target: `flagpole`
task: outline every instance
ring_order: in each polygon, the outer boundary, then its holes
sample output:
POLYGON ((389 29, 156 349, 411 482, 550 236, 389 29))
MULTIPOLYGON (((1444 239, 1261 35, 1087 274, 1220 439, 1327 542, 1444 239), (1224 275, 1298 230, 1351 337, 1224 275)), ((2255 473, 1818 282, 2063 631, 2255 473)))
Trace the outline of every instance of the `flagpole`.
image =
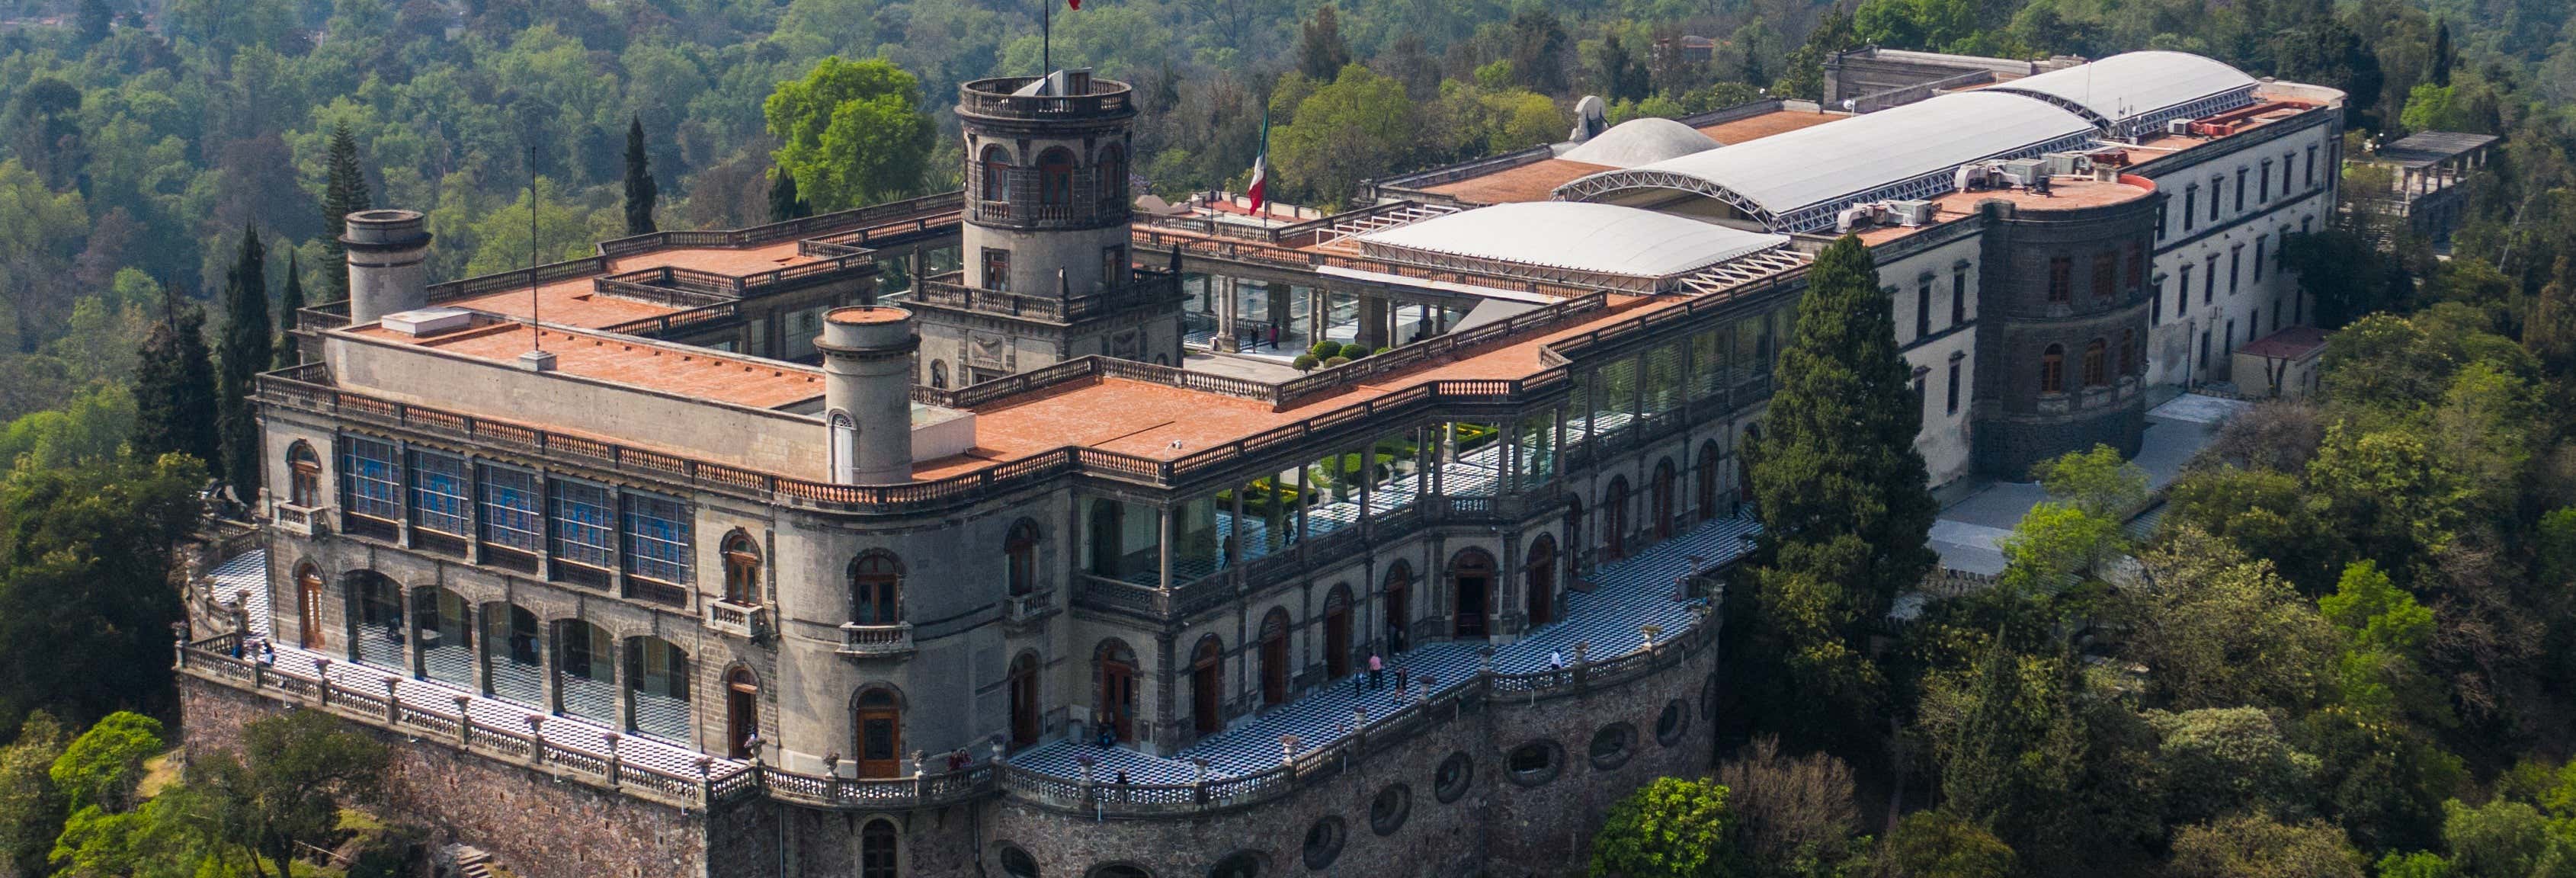
POLYGON ((1040 0, 1042 12, 1042 61, 1041 78, 1052 74, 1051 57, 1051 10, 1054 0, 1040 0))

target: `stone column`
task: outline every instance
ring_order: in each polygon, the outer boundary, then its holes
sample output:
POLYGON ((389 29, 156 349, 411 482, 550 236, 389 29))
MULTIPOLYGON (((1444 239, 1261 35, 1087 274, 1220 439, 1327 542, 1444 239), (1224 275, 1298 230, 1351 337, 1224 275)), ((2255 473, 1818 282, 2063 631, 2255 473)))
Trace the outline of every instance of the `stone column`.
POLYGON ((1292 293, 1289 285, 1281 282, 1267 282, 1264 287, 1267 296, 1266 307, 1266 317, 1273 331, 1277 332, 1284 343, 1287 337, 1287 331, 1292 314, 1292 293))
POLYGON ((1358 302, 1358 322, 1355 333, 1355 340, 1358 344, 1374 349, 1387 347, 1388 302, 1385 298, 1361 293, 1358 302))
POLYGON ((1239 351, 1238 301, 1233 278, 1212 274, 1208 278, 1210 294, 1215 297, 1218 327, 1212 342, 1213 349, 1226 352, 1239 351))

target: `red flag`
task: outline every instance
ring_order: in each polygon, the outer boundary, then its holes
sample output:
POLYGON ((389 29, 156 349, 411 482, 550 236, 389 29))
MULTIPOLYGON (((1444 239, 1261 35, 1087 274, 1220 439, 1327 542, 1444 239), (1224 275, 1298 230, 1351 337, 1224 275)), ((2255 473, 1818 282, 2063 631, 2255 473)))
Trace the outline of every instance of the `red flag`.
POLYGON ((1260 147, 1247 189, 1250 212, 1256 215, 1261 215, 1266 205, 1266 177, 1267 118, 1265 110, 1260 147))
POLYGON ((1081 8, 1081 0, 1068 0, 1068 4, 1070 9, 1077 11, 1081 8))

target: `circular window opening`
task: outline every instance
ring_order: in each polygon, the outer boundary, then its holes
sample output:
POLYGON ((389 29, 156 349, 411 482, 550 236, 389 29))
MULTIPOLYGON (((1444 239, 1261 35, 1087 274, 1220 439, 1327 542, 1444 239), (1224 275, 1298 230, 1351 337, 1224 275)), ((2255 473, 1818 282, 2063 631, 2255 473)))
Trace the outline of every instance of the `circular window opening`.
POLYGON ((1040 867, 1032 855, 1023 849, 1014 845, 1005 844, 1000 847, 998 857, 1003 872, 1010 878, 1040 878, 1040 867))
POLYGON ((1662 746, 1669 747, 1680 743, 1688 728, 1687 711, 1683 701, 1676 699, 1668 702, 1655 723, 1655 737, 1662 746))
POLYGON ((1703 688, 1700 711, 1704 720, 1712 722, 1716 719, 1717 701, 1719 690, 1719 682, 1717 674, 1712 672, 1704 684, 1703 688))
POLYGON ((1303 863, 1311 870, 1322 870, 1331 866, 1341 852, 1347 839, 1346 825, 1339 817, 1327 816, 1316 821, 1306 834, 1303 846, 1303 863))
POLYGON ((1122 863, 1096 867, 1089 874, 1089 878, 1152 878, 1151 874, 1142 867, 1122 863))
POLYGON ((1372 800, 1370 807, 1370 826, 1377 835, 1384 836, 1392 834, 1401 828, 1409 817, 1410 801, 1410 789, 1406 784, 1396 783, 1383 788, 1372 800))
POLYGON ((1442 804, 1452 803, 1466 794, 1472 781, 1473 773, 1473 761, 1468 755, 1462 751, 1450 754, 1435 768, 1435 797, 1442 804))
POLYGON ((1220 860, 1208 872, 1208 878, 1257 878, 1261 874, 1263 862, 1257 853, 1250 851, 1243 851, 1228 856, 1220 860))
POLYGON ((1618 768, 1634 756, 1637 733, 1632 725, 1622 722, 1603 727, 1593 737, 1588 749, 1588 759, 1595 768, 1604 770, 1618 768))
POLYGON ((1542 740, 1524 744, 1510 752, 1507 758, 1507 775, 1515 784, 1527 787, 1539 786, 1554 780, 1561 771, 1563 754, 1560 746, 1554 742, 1542 740))

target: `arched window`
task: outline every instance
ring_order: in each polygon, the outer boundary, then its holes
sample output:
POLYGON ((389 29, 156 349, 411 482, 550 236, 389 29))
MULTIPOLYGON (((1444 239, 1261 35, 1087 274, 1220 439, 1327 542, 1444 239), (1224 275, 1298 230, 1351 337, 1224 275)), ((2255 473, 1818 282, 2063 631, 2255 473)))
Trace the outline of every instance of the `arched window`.
POLYGON ((1104 208, 1116 208, 1125 204, 1129 177, 1126 152, 1120 144, 1112 143, 1101 147, 1096 164, 1097 172, 1097 198, 1104 208))
POLYGON ((1386 576, 1382 599, 1389 653, 1401 652, 1409 647, 1410 620, 1409 609, 1409 590, 1411 582, 1411 571, 1408 564, 1400 560, 1390 567, 1386 576))
POLYGON ((725 573, 724 600, 738 605, 753 606, 759 603, 760 559, 757 546, 746 533, 738 530, 727 535, 720 547, 725 573))
POLYGON ((540 622, 532 612, 513 604, 495 603, 485 605, 482 612, 484 629, 483 648, 490 675, 489 695, 524 705, 540 705, 544 696, 544 670, 540 622))
POLYGON ((870 550, 853 561, 850 571, 851 593, 851 622, 860 625, 893 625, 900 622, 900 587, 903 574, 900 562, 891 554, 878 550, 870 550))
POLYGON ((1094 725, 1114 731, 1116 740, 1132 740, 1137 703, 1137 659, 1133 650, 1115 639, 1101 642, 1094 652, 1094 664, 1098 672, 1094 725))
POLYGON ((1624 476, 1614 477, 1604 492, 1601 504, 1603 551, 1603 560, 1615 560, 1624 556, 1628 531, 1625 515, 1629 489, 1624 476))
POLYGON ((1211 734, 1223 728, 1222 705, 1222 675, 1223 653, 1221 642, 1215 635, 1207 635, 1201 639, 1193 651, 1191 685, 1193 730, 1202 735, 1211 734))
POLYGON ((980 166, 980 194, 983 200, 1001 202, 1008 201, 1011 195, 1010 180, 1012 168, 1010 153, 1001 146, 989 146, 983 151, 980 166))
POLYGON ((1351 590, 1347 584, 1336 584, 1329 590, 1325 601, 1324 616, 1325 663, 1327 679, 1337 680, 1351 673, 1351 590))
POLYGON ((1055 147, 1042 152, 1038 159, 1038 169, 1041 204, 1051 206, 1063 206, 1071 204, 1073 193, 1073 176, 1075 161, 1072 152, 1061 147, 1055 147))
POLYGON ((1526 586, 1526 609, 1529 626, 1536 627, 1553 621, 1556 559, 1556 545, 1552 536, 1543 534, 1532 542, 1523 576, 1526 586))
POLYGON ((901 701, 893 690, 881 686, 868 688, 859 693, 854 703, 854 729, 857 776, 863 778, 890 778, 899 776, 901 757, 901 701))
POLYGON ((1652 515, 1651 529, 1658 539, 1669 538, 1672 534, 1676 487, 1676 474, 1671 460, 1667 458, 1659 461, 1655 469, 1651 489, 1651 502, 1650 507, 1652 515))
POLYGON ((298 568, 295 578, 297 592, 299 627, 299 645, 308 650, 321 650, 325 642, 321 610, 324 579, 318 568, 309 563, 298 568))
POLYGON ((753 756, 749 745, 751 740, 758 732, 759 683, 755 674, 748 667, 736 666, 728 672, 725 679, 726 711, 726 748, 729 759, 747 759, 753 756))
POLYGON ((860 833, 859 878, 898 878, 898 833, 892 821, 880 818, 867 822, 860 833))
POLYGON ((1482 638, 1488 635, 1488 616, 1496 566, 1492 557, 1481 549, 1469 548, 1455 555, 1449 565, 1450 584, 1455 601, 1453 620, 1453 635, 1459 638, 1482 638))
POLYGON ((2083 368, 2085 385, 2089 387, 2106 385, 2108 381, 2105 373, 2106 365, 2106 345, 2104 340, 2097 338, 2090 341, 2085 348, 2083 368))
POLYGON ((1700 520, 1713 520, 1719 516, 1721 452, 1716 440, 1707 440, 1700 447, 1695 472, 1697 500, 1700 520))
POLYGON ((618 723, 618 697, 615 684, 614 641, 605 629, 580 619, 567 619, 556 622, 554 637, 557 646, 558 690, 561 701, 560 710, 564 714, 603 723, 618 723))
POLYGON ((1015 523, 1008 532, 1005 543, 1007 593, 1014 596, 1028 595, 1036 589, 1038 532, 1035 522, 1024 518, 1015 523))
POLYGON ((475 654, 472 647, 472 627, 468 605, 460 594, 445 588, 432 586, 413 591, 412 632, 420 658, 422 677, 470 687, 475 681, 475 654))
POLYGON ((309 508, 319 506, 320 474, 320 462, 317 452, 307 443, 299 440, 290 447, 288 454, 290 481, 288 502, 295 506, 309 508))
POLYGON ((2047 393, 2063 392, 2063 346, 2059 344, 2050 344, 2044 350, 2041 369, 2041 392, 2047 393))
POLYGON ((832 478, 837 484, 852 484, 856 479, 855 447, 857 436, 857 426, 853 417, 844 411, 834 410, 829 414, 829 454, 832 478))
POLYGON ((404 611, 400 586, 381 574, 371 570, 359 570, 348 573, 347 586, 350 602, 354 605, 356 622, 350 657, 361 663, 391 668, 402 668, 404 664, 403 645, 405 637, 404 611))
POLYGON ((1260 628, 1259 651, 1259 674, 1263 706, 1273 706, 1285 703, 1288 694, 1289 674, 1288 636, 1289 618, 1284 609, 1273 608, 1265 617, 1260 628))
POLYGON ((935 389, 946 389, 948 385, 948 368, 943 360, 933 360, 930 367, 930 386, 935 389))
POLYGON ((1036 744, 1042 732, 1041 724, 1040 660, 1034 652, 1023 652, 1012 661, 1008 673, 1011 741, 1015 748, 1036 744))
POLYGON ((631 727, 639 733, 672 741, 684 741, 690 738, 690 665, 686 651, 658 637, 646 636, 629 639, 626 650, 627 686, 633 700, 631 727))

